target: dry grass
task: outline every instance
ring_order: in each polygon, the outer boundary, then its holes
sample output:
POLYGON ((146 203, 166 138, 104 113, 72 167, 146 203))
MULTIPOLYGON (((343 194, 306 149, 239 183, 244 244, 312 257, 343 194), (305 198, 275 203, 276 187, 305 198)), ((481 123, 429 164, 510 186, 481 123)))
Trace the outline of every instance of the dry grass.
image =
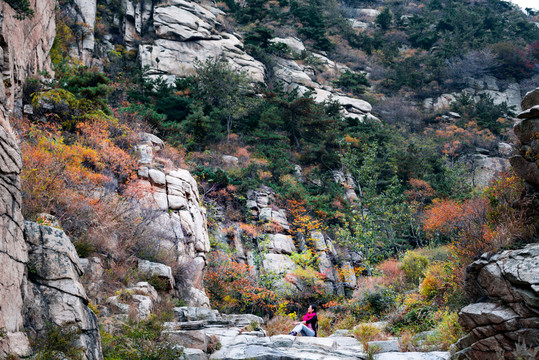
POLYGON ((355 338, 359 341, 366 347, 365 344, 372 341, 385 340, 389 337, 378 327, 374 324, 370 323, 364 323, 357 326, 353 329, 353 334, 355 338))
POLYGON ((271 336, 281 334, 288 334, 295 326, 295 321, 286 316, 278 315, 266 322, 266 331, 268 336, 271 336))

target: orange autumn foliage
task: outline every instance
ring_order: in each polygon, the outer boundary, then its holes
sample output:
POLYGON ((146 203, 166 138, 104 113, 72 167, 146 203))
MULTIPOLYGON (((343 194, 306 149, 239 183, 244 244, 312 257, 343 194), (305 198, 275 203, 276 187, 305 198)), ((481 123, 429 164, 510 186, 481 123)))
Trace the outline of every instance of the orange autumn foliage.
MULTIPOLYGON (((93 112, 79 119, 75 133, 63 131, 61 125, 53 122, 33 123, 24 118, 17 121, 16 126, 21 142, 21 150, 24 164, 21 176, 23 199, 23 213, 27 219, 32 219, 39 213, 45 212, 55 214, 63 224, 64 228, 76 242, 78 235, 86 237, 99 222, 94 219, 100 219, 100 203, 107 192, 107 184, 111 184, 116 188, 125 189, 129 181, 135 178, 137 163, 127 150, 133 147, 134 132, 114 119, 100 112, 93 112)), ((118 196, 114 191, 110 196, 118 196)))
POLYGON ((51 211, 52 204, 60 199, 68 200, 74 196, 68 189, 85 189, 92 190, 104 184, 110 178, 94 170, 103 170, 103 165, 97 151, 79 144, 66 145, 59 132, 55 129, 48 131, 44 131, 32 126, 28 126, 23 134, 28 135, 31 141, 21 142, 21 148, 24 166, 21 174, 23 195, 23 209, 27 217, 31 218, 34 213, 51 211))
POLYGON ((428 128, 425 130, 425 134, 432 135, 440 140, 442 145, 442 153, 452 158, 456 158, 468 147, 473 145, 476 146, 489 147, 495 139, 495 136, 487 129, 480 129, 475 121, 470 121, 461 127, 454 124, 440 124, 436 129, 432 128, 428 128))
POLYGON ((522 181, 513 174, 503 173, 487 187, 481 196, 460 202, 449 199, 435 199, 430 207, 426 208, 423 218, 423 228, 432 238, 440 235, 448 237, 451 242, 450 248, 452 253, 462 265, 466 265, 485 252, 492 251, 497 251, 501 248, 508 245, 516 239, 526 237, 527 230, 524 220, 524 214, 513 206, 523 189, 522 181))
POLYGON ((218 250, 210 253, 207 270, 204 280, 204 285, 210 299, 212 307, 224 311, 248 311, 252 313, 265 314, 272 314, 276 311, 278 303, 278 298, 276 293, 269 289, 258 284, 253 270, 251 266, 234 261, 226 254, 218 250))
POLYGON ((120 140, 128 143, 133 140, 129 138, 130 130, 124 125, 118 124, 117 120, 103 114, 96 113, 88 115, 86 121, 77 124, 77 129, 80 137, 79 141, 84 144, 98 151, 103 162, 107 164, 107 169, 116 175, 131 180, 135 178, 135 170, 138 166, 137 162, 126 150, 115 144, 116 139, 112 134, 119 133, 120 140))
POLYGON ((423 227, 425 231, 432 232, 439 232, 447 235, 455 226, 456 223, 462 215, 462 205, 453 200, 434 199, 431 206, 426 209, 424 218, 423 227))

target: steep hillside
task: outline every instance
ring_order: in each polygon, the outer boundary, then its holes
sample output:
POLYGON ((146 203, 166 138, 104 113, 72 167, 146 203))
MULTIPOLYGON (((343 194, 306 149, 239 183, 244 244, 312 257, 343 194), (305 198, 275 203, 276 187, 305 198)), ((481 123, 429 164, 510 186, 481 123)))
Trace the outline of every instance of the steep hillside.
MULTIPOLYGON (((390 357, 392 351, 447 351, 467 330, 472 333, 459 342, 457 356, 489 357, 488 343, 512 356, 535 356, 537 347, 532 314, 536 299, 534 274, 516 279, 510 269, 491 275, 492 268, 513 259, 529 268, 536 256, 533 246, 491 258, 481 254, 516 248, 537 241, 536 91, 521 97, 539 85, 539 30, 536 12, 525 13, 502 1, 387 1, 279 0, 227 1, 61 0, 57 3, 13 0, 1 4, 2 67, 0 181, 4 183, 0 256, 10 270, 0 275, 0 287, 0 310, 0 356, 57 356, 90 359, 175 359, 181 357, 226 359, 256 357, 301 359, 306 355, 366 358, 379 351, 390 357), (319 336, 337 336, 313 342, 264 335, 284 334, 309 304, 319 306, 319 336), (481 277, 483 273, 496 278, 514 298, 492 291, 481 277), (497 325, 496 310, 504 308, 503 328, 487 334, 481 326, 497 325), (491 301, 465 307, 458 322, 457 311, 484 295, 491 301), (489 320, 479 324, 476 309, 489 320), (511 341, 498 340, 503 332, 511 341), (467 272, 466 266, 481 257, 467 272)), ((448 352, 419 355, 447 359, 448 352)))

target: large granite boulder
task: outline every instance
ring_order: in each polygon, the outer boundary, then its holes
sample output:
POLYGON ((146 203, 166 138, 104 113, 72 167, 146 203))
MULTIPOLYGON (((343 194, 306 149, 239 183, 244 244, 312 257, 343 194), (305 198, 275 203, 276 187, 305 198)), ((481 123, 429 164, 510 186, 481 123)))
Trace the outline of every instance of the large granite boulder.
POLYGON ((62 230, 25 221, 25 238, 28 246, 29 256, 27 267, 28 277, 24 282, 23 292, 25 328, 30 333, 39 334, 47 330, 47 324, 51 323, 63 328, 69 327, 81 331, 77 343, 84 351, 84 359, 93 360, 103 359, 97 318, 93 311, 88 307, 89 300, 80 279, 83 270, 74 246, 62 230))
POLYGON ((539 244, 528 244, 524 249, 507 251, 491 256, 484 254, 481 258, 470 265, 467 269, 466 290, 469 296, 480 301, 465 307, 459 312, 459 322, 469 333, 466 337, 460 340, 457 345, 457 352, 451 359, 466 359, 479 360, 496 359, 499 354, 504 353, 504 359, 513 360, 522 356, 520 347, 524 344, 532 351, 539 352, 539 244))
POLYGON ((509 160, 501 157, 491 157, 484 155, 479 154, 474 157, 473 163, 474 161, 473 171, 470 181, 474 186, 483 188, 489 186, 492 180, 496 178, 499 174, 510 169, 510 165, 509 160))
POLYGON ((436 98, 428 98, 423 101, 423 107, 428 110, 438 112, 449 109, 453 103, 455 103, 460 96, 464 94, 470 95, 475 102, 477 102, 483 97, 487 96, 492 99, 494 105, 498 105, 505 103, 510 107, 514 107, 515 111, 521 111, 521 106, 520 102, 521 98, 520 91, 520 86, 516 83, 507 84, 504 91, 500 89, 495 78, 491 77, 486 77, 482 79, 469 79, 467 86, 469 86, 459 93, 448 93, 442 94, 436 98))
POLYGON ((145 260, 138 260, 138 271, 143 274, 150 277, 156 277, 160 279, 166 283, 169 290, 174 288, 175 280, 173 276, 171 267, 160 263, 156 263, 145 260))

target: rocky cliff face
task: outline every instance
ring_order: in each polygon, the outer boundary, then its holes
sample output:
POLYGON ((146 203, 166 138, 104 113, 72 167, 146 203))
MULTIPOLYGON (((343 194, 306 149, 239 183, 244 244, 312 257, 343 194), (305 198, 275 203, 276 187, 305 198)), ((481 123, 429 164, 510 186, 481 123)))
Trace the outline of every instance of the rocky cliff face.
POLYGON ((521 120, 514 126, 514 131, 520 142, 519 153, 510 159, 511 164, 519 176, 525 180, 529 185, 539 189, 539 165, 538 161, 539 153, 539 88, 538 88, 526 94, 522 102, 522 112, 517 116, 521 120))
POLYGON ((148 226, 154 229, 156 234, 156 246, 166 251, 176 254, 178 264, 189 272, 187 281, 188 289, 182 289, 188 293, 182 294, 192 306, 209 306, 209 301, 204 293, 202 282, 206 260, 206 253, 210 252, 210 247, 205 210, 201 205, 197 182, 188 171, 183 169, 175 169, 165 170, 156 158, 164 145, 163 141, 151 134, 142 134, 142 141, 137 147, 140 165, 139 172, 139 185, 146 190, 145 197, 139 206, 141 211, 144 209, 149 210, 153 213, 153 219, 148 226))
POLYGON ((15 12, 4 1, 0 5, 0 66, 2 70, 3 81, 0 85, 0 102, 11 111, 20 112, 20 107, 23 84, 27 77, 33 76, 40 72, 52 73, 49 55, 55 36, 55 10, 56 2, 52 0, 31 0, 30 3, 36 14, 31 18, 23 20, 15 19, 15 12))
MULTIPOLYGON (((209 58, 223 58, 234 68, 245 72, 254 82, 265 82, 267 73, 273 73, 276 81, 281 83, 287 91, 297 89, 300 94, 313 90, 316 102, 322 102, 330 99, 338 101, 343 107, 343 115, 362 120, 366 117, 378 121, 371 113, 372 107, 368 102, 348 96, 338 91, 321 79, 321 73, 336 75, 350 68, 337 63, 318 53, 311 54, 318 66, 305 65, 302 61, 295 61, 291 55, 297 55, 306 50, 304 44, 297 38, 274 38, 270 42, 286 44, 292 53, 284 57, 274 56, 272 68, 268 69, 261 63, 245 52, 241 36, 225 25, 225 13, 207 1, 198 2, 186 0, 163 1, 121 0, 122 12, 111 21, 121 23, 121 37, 127 48, 138 51, 141 66, 147 69, 146 75, 151 78, 161 77, 172 83, 176 78, 193 75, 196 61, 204 61, 209 58)), ((99 55, 115 48, 111 34, 104 35, 102 43, 95 42, 94 33, 96 25, 96 0, 78 0, 67 6, 67 10, 73 23, 83 24, 87 30, 72 50, 72 54, 88 65, 95 65, 103 62, 99 55)))
POLYGON ((0 5, 0 64, 3 80, 0 84, 0 263, 2 267, 0 274, 0 331, 0 358, 10 355, 27 356, 31 351, 27 335, 33 337, 44 331, 48 322, 62 327, 71 326, 80 331, 78 343, 84 350, 86 359, 102 359, 99 335, 95 314, 87 307, 88 300, 79 278, 82 273, 76 252, 71 242, 62 231, 32 223, 24 223, 21 211, 21 191, 19 175, 23 165, 21 155, 9 122, 9 116, 20 116, 23 85, 27 78, 45 72, 52 73, 49 56, 49 51, 55 38, 55 0, 35 1, 30 3, 35 12, 34 17, 17 21, 14 11, 4 1, 0 5))
POLYGON ((80 279, 83 272, 81 264, 74 246, 62 230, 48 226, 44 226, 31 222, 25 222, 25 238, 28 249, 27 275, 23 280, 23 301, 24 323, 26 331, 31 337, 46 336, 47 324, 51 323, 60 327, 80 332, 76 345, 84 351, 85 359, 92 360, 98 360, 103 358, 97 318, 93 311, 88 306, 89 300, 80 279))
POLYGON ((512 251, 505 251, 490 257, 486 253, 482 258, 471 264, 467 270, 467 292, 471 297, 479 302, 469 305, 462 309, 459 314, 459 321, 464 328, 469 331, 468 335, 460 340, 457 345, 459 351, 452 359, 472 359, 483 360, 501 358, 506 359, 535 358, 539 351, 539 244, 530 244, 523 249, 512 251))
POLYGON ((249 55, 244 52, 242 41, 238 35, 225 29, 221 20, 222 11, 208 4, 201 4, 190 1, 180 0, 152 3, 141 1, 123 0, 122 5, 126 14, 123 20, 124 38, 128 46, 135 47, 138 39, 145 37, 149 33, 153 33, 156 37, 151 41, 144 41, 138 48, 142 66, 149 66, 149 76, 164 76, 172 79, 176 76, 187 76, 193 74, 195 60, 203 61, 210 57, 216 58, 223 57, 235 68, 245 71, 256 81, 264 82, 265 67, 249 55))
MULTIPOLYGON (((539 354, 539 244, 533 243, 520 250, 502 252, 493 256, 484 255, 467 268, 466 289, 468 294, 476 303, 466 306, 459 314, 459 322, 470 333, 456 344, 458 352, 451 359, 466 359, 483 360, 499 358, 509 359, 536 358, 539 354)), ((538 141, 539 129, 539 88, 526 94, 521 104, 523 111, 517 116, 522 120, 514 126, 514 131, 520 142, 519 153, 510 159, 513 169, 526 183, 526 188, 521 200, 522 205, 527 211, 528 219, 535 230, 531 240, 537 239, 538 233, 539 185, 538 141)))
POLYGON ((20 97, 24 80, 40 71, 51 71, 48 54, 54 40, 55 30, 54 10, 56 3, 52 0, 32 0, 31 4, 36 13, 32 19, 16 20, 14 10, 4 2, 0 2, 0 65, 3 81, 0 82, 0 263, 2 267, 0 274, 0 298, 2 302, 0 309, 0 326, 3 336, 0 336, 0 357, 10 354, 25 355, 29 350, 29 344, 26 335, 22 332, 24 323, 22 314, 23 302, 21 290, 28 258, 27 250, 23 236, 24 225, 21 210, 21 200, 19 175, 22 167, 22 160, 9 123, 9 115, 20 111, 20 97))

